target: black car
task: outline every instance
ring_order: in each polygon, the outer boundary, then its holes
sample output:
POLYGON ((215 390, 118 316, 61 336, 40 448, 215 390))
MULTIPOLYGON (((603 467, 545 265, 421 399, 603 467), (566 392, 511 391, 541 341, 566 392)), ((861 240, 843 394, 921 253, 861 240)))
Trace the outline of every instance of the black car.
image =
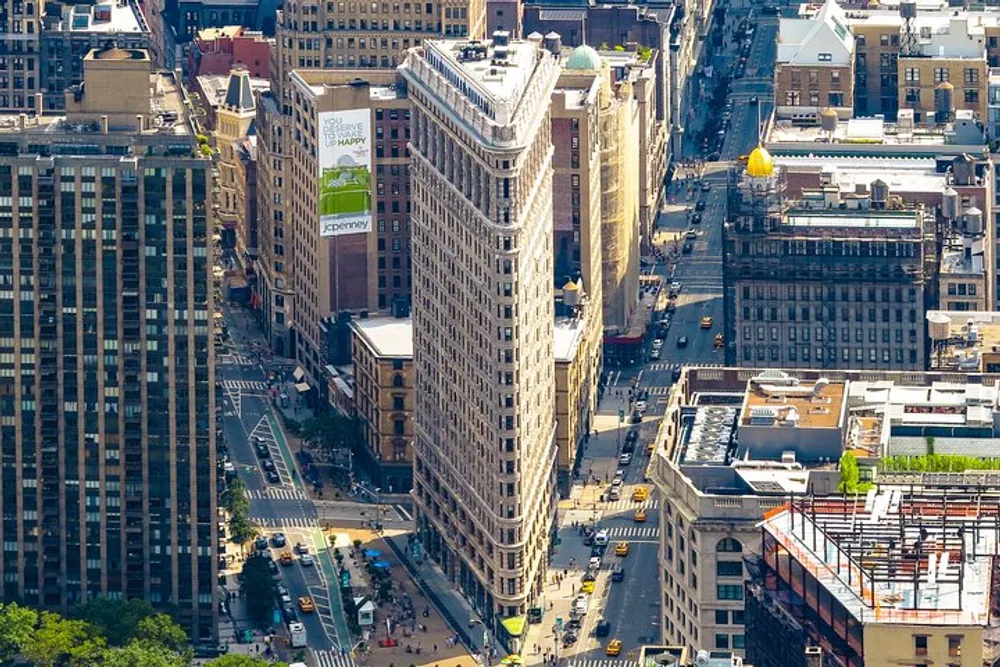
POLYGON ((618 567, 613 570, 611 578, 612 582, 620 582, 624 580, 624 576, 625 572, 623 568, 618 567))
POLYGON ((582 626, 582 622, 578 619, 570 619, 565 625, 565 629, 568 631, 578 631, 582 626))
POLYGON ((273 484, 280 484, 280 477, 275 470, 269 470, 265 472, 265 476, 268 483, 273 484))
POLYGON ((706 203, 705 200, 700 200, 696 203, 695 210, 698 211, 704 211, 706 207, 706 203))
POLYGON ((284 547, 286 544, 286 536, 282 533, 275 533, 272 537, 272 542, 275 547, 284 547))
POLYGON ((269 459, 271 455, 270 449, 267 444, 257 439, 254 443, 254 448, 256 453, 258 457, 265 459, 269 459))
POLYGON ((267 472, 275 471, 276 467, 273 461, 269 459, 264 459, 260 462, 263 470, 267 472))
POLYGON ((672 380, 675 381, 679 380, 681 375, 681 369, 679 368, 674 368, 672 371, 672 380))
POLYGON ((702 216, 700 213, 695 213, 692 217, 691 219, 691 223, 696 225, 701 223, 702 221, 702 216))
POLYGON ((630 422, 633 424, 637 424, 642 422, 642 414, 637 411, 633 411, 631 415, 630 422))
POLYGON ((279 569, 277 564, 274 560, 269 558, 267 561, 267 566, 272 577, 279 575, 279 569))
POLYGON ((623 444, 622 451, 624 453, 631 453, 635 451, 636 445, 634 440, 632 441, 627 441, 623 444))
MULTIPOLYGON (((634 442, 638 437, 638 430, 634 429, 628 431, 625 439, 626 443, 634 442)), ((640 399, 643 400, 645 399, 640 399)))
POLYGON ((268 548, 268 540, 266 536, 261 535, 256 538, 255 543, 255 547, 259 550, 264 550, 268 548))
POLYGON ((611 624, 608 620, 602 620, 598 622, 595 628, 595 637, 605 637, 610 636, 611 624))
POLYGON ((582 580, 584 582, 593 581, 597 580, 596 579, 595 575, 589 570, 583 575, 582 580))
POLYGON ((572 645, 576 643, 578 639, 578 633, 569 631, 564 634, 563 639, 563 646, 567 647, 572 645))
POLYGON ((693 244, 690 242, 685 242, 682 248, 682 253, 685 254, 691 254, 693 251, 693 244))
POLYGON ((282 615, 285 622, 288 623, 296 622, 298 619, 296 611, 293 605, 289 604, 282 606, 282 615))

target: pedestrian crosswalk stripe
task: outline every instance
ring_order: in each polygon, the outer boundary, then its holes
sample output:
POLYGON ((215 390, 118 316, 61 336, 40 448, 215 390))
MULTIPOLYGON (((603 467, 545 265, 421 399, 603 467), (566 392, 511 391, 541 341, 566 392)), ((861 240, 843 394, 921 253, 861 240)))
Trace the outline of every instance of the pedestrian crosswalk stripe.
POLYGON ((655 500, 647 501, 643 503, 634 502, 626 498, 616 501, 612 501, 605 505, 605 510, 632 510, 642 508, 646 509, 647 511, 656 510, 659 505, 659 501, 655 500))
POLYGON ((665 386, 654 386, 648 388, 650 395, 657 396, 664 396, 669 394, 671 390, 671 387, 665 386))
POLYGON ((319 667, 355 667, 355 662, 351 656, 335 650, 312 650, 317 666, 319 667))
POLYGON ((267 383, 259 380, 238 380, 226 379, 222 381, 222 385, 225 389, 234 390, 265 391, 267 388, 267 383))
POLYGON ((658 538, 659 530, 657 526, 626 526, 624 527, 612 527, 607 530, 611 538, 658 538))
POLYGON ((255 365, 255 362, 250 358, 240 354, 224 353, 218 355, 218 362, 224 364, 249 365, 255 365))
POLYGON ((279 487, 272 487, 258 490, 247 490, 247 497, 250 499, 286 499, 291 500, 304 499, 307 497, 304 492, 297 488, 279 487))
POLYGON ((268 528, 317 528, 318 524, 315 518, 307 518, 303 516, 291 517, 259 517, 251 516, 250 521, 259 527, 268 528))
POLYGON ((569 662, 568 667, 638 667, 638 661, 611 659, 597 659, 595 660, 579 660, 569 662))

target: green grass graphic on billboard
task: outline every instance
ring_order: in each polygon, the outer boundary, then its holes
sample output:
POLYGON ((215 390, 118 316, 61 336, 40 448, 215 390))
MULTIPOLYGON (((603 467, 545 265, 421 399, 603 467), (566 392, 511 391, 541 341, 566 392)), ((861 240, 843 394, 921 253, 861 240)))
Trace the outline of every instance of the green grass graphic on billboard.
POLYGON ((370 232, 372 227, 370 110, 365 109, 319 113, 321 133, 318 159, 319 171, 319 209, 321 236, 326 237, 370 232))

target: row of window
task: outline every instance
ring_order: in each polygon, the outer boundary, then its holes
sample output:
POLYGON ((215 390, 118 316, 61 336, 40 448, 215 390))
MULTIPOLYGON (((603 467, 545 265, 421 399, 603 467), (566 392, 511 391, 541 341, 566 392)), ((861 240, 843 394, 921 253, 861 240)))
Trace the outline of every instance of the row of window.
MULTIPOLYGON (((776 362, 781 361, 781 352, 784 348, 787 361, 792 362, 802 361, 807 362, 812 360, 821 361, 837 362, 837 348, 829 348, 802 346, 787 346, 782 348, 776 345, 770 346, 744 346, 742 355, 743 361, 756 361, 760 362, 769 361, 776 362)), ((857 363, 864 363, 867 355, 867 363, 895 363, 899 364, 906 363, 917 364, 917 350, 911 349, 907 351, 897 348, 893 350, 882 349, 880 354, 876 348, 854 348, 853 361, 857 363)), ((841 348, 840 361, 847 363, 852 361, 851 348, 841 348)))

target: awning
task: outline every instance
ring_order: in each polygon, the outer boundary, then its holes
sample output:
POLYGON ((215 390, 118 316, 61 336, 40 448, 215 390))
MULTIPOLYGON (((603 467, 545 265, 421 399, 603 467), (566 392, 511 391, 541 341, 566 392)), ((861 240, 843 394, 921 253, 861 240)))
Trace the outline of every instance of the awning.
POLYGON ((310 391, 311 387, 308 383, 302 382, 295 384, 295 389, 300 393, 306 393, 310 391))
POLYGON ((297 367, 293 373, 293 377, 296 382, 301 382, 305 374, 304 370, 300 367, 297 367))
POLYGON ((526 622, 526 616, 518 616, 516 617, 507 618, 502 621, 502 624, 509 634, 513 637, 519 637, 524 633, 526 622))

